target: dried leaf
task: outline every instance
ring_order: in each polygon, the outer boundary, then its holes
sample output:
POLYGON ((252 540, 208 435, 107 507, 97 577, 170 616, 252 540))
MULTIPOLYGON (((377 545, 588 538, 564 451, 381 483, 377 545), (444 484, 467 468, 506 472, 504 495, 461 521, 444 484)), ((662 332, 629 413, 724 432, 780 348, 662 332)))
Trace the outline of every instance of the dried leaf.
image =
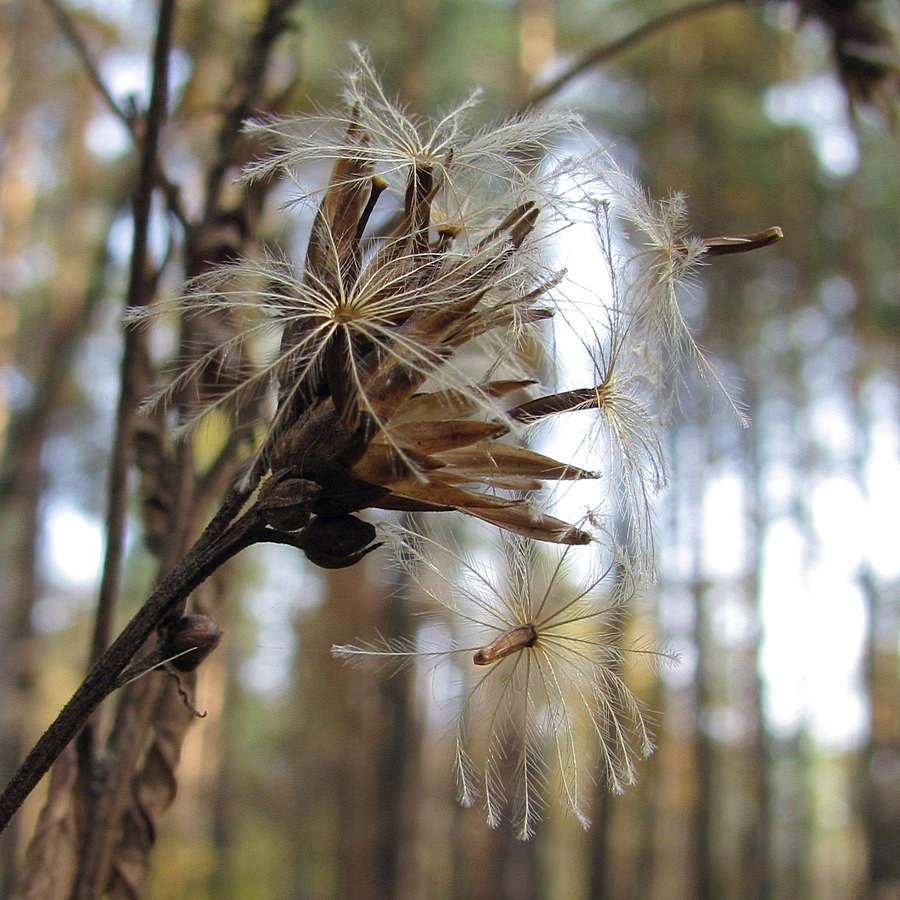
MULTIPOLYGON (((174 681, 167 678, 154 715, 152 740, 144 755, 143 766, 133 780, 130 803, 123 816, 121 838, 116 848, 107 893, 110 900, 138 900, 143 892, 143 885, 149 865, 150 852, 155 842, 157 824, 161 816, 174 800, 177 790, 176 769, 188 728, 195 718, 194 713, 185 704, 174 681)), ((192 684, 193 676, 189 674, 182 677, 192 684)))
POLYGON ((540 541, 568 545, 582 545, 590 543, 592 539, 590 534, 554 517, 536 512, 523 502, 504 508, 494 508, 486 509, 470 507, 460 511, 518 535, 540 541))
POLYGON ((479 409, 478 398, 493 399, 502 397, 519 390, 524 390, 536 384, 535 380, 498 380, 477 385, 468 390, 451 389, 415 394, 407 402, 399 413, 395 421, 400 422, 411 420, 421 421, 457 417, 472 413, 479 409))
POLYGON ((415 421, 391 426, 389 433, 381 432, 372 445, 389 442, 417 453, 429 454, 441 451, 447 451, 477 443, 482 440, 500 437, 508 432, 508 427, 502 423, 460 419, 451 419, 440 421, 415 421))
POLYGON ((436 458, 447 465, 454 475, 466 477, 470 480, 480 480, 481 475, 490 476, 535 478, 549 480, 572 480, 597 477, 595 473, 565 464, 526 448, 505 444, 494 444, 458 449, 437 454, 436 458))
POLYGON ((77 867, 79 846, 74 810, 73 793, 77 771, 74 745, 70 744, 59 757, 50 774, 48 794, 26 853, 25 860, 13 893, 12 900, 68 900, 72 889, 77 867))

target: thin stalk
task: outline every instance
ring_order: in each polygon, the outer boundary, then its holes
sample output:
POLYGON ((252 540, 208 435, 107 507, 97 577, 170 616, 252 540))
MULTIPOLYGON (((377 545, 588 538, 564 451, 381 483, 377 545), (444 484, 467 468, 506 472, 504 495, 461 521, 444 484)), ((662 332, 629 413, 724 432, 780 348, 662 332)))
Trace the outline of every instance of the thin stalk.
MULTIPOLYGON (((95 664, 109 644, 113 617, 118 601, 123 559, 128 497, 128 469, 133 453, 133 418, 140 399, 146 391, 147 379, 146 335, 136 330, 126 330, 120 371, 120 388, 110 464, 105 519, 106 548, 97 601, 89 664, 95 664)), ((168 61, 176 0, 161 0, 153 62, 153 79, 140 160, 138 180, 133 201, 133 234, 126 306, 148 305, 152 297, 147 275, 148 255, 148 235, 153 191, 156 184, 157 154, 161 129, 166 116, 168 89, 168 61)), ((88 722, 77 744, 79 777, 83 785, 91 785, 94 763, 94 734, 88 722)))
POLYGON ((649 37, 671 26, 719 8, 740 3, 748 4, 748 0, 699 0, 661 15, 645 23, 612 42, 592 48, 584 53, 569 67, 545 85, 532 92, 523 107, 527 108, 542 103, 560 91, 573 80, 589 68, 605 64, 616 56, 649 37))

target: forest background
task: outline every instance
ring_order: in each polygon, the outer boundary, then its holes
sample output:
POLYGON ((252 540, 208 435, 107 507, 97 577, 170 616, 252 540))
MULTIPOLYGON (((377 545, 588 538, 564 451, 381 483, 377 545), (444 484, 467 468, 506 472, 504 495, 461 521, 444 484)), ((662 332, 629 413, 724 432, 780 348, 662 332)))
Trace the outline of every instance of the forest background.
MULTIPOLYGON (((660 582, 641 607, 644 623, 682 653, 681 665, 635 687, 655 713, 658 752, 641 766, 639 785, 618 798, 597 790, 589 832, 551 806, 535 840, 524 843, 456 805, 441 721, 428 715, 428 690, 408 673, 365 675, 331 658, 328 648, 370 632, 402 633, 411 623, 376 555, 347 570, 323 572, 286 547, 254 548, 203 589, 203 601, 226 632, 221 647, 201 665, 193 697, 208 716, 191 726, 177 771, 177 799, 158 824, 146 896, 161 897, 894 897, 900 894, 900 715, 898 705, 900 373, 900 170, 891 122, 890 77, 864 85, 834 59, 838 4, 707 2, 595 62, 543 101, 576 109, 653 194, 687 193, 693 233, 714 236, 780 224, 787 240, 761 254, 725 259, 703 271, 689 311, 696 335, 740 390, 754 426, 746 431, 703 391, 690 394, 668 439, 673 482, 658 505, 660 582)), ((0 190, 0 417, 3 445, 0 520, 0 781, 4 781, 83 676, 94 618, 118 384, 136 158, 125 120, 146 105, 156 4, 4 2, 0 7, 0 190), (123 117, 113 113, 78 57, 65 25, 75 26, 123 117)), ((679 7, 668 3, 417 1, 376 3, 290 3, 290 22, 267 56, 265 97, 287 110, 332 102, 351 40, 368 47, 389 90, 417 110, 434 112, 483 85, 485 122, 523 106, 532 91, 582 56, 679 7)), ((258 23, 275 4, 196 0, 179 4, 174 35, 171 112, 163 146, 187 184, 201 173, 258 23)), ((155 571, 134 499, 123 575, 125 607, 138 605, 155 571)), ((0 894, 8 896, 43 801, 39 790, 0 841, 0 894)), ((263 234, 282 235, 291 215, 272 206, 256 225, 263 234)), ((864 9, 897 29, 898 6, 887 2, 864 9)), ((161 260, 167 248, 151 233, 151 253, 161 260)))

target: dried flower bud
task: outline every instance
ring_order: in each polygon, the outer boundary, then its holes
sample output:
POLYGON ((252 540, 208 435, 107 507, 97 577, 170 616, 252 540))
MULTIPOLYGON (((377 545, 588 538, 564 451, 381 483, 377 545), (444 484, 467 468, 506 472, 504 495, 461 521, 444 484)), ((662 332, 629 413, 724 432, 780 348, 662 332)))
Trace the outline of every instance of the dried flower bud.
POLYGON ((223 631, 211 617, 202 614, 184 615, 169 625, 161 653, 165 657, 170 659, 170 664, 176 669, 183 672, 193 671, 219 644, 223 631))
POLYGON ((321 487, 314 482, 304 479, 290 476, 287 469, 269 476, 261 485, 258 498, 258 507, 263 517, 268 524, 277 530, 287 532, 297 531, 307 525, 311 517, 310 506, 321 492, 321 487))
POLYGON ((353 516, 347 515, 330 517, 317 516, 297 537, 297 545, 303 550, 310 561, 323 568, 343 568, 354 564, 380 545, 372 543, 376 535, 374 526, 353 516))

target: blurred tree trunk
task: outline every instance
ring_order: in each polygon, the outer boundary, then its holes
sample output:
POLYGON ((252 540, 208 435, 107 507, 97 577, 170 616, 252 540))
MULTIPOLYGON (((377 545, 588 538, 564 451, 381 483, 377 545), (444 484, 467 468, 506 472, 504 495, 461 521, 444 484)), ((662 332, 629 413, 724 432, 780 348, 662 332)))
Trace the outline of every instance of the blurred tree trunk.
MULTIPOLYGON (((26 320, 20 328, 14 367, 35 386, 29 404, 11 415, 6 431, 0 480, 0 506, 4 510, 0 526, 0 556, 12 563, 0 571, 0 595, 5 599, 0 626, 0 688, 0 708, 3 721, 0 731, 0 781, 7 782, 17 768, 26 747, 35 674, 33 652, 35 638, 31 615, 39 590, 37 550, 42 527, 41 506, 47 485, 42 454, 45 442, 53 432, 53 418, 63 402, 69 373, 80 339, 89 327, 91 314, 100 298, 107 259, 104 251, 91 267, 83 266, 88 278, 84 283, 70 277, 82 247, 71 248, 72 269, 51 288, 46 317, 26 320)), ((11 895, 16 860, 18 819, 2 838, 2 896, 11 895)), ((80 235, 93 230, 86 224, 70 233, 80 235)))
POLYGON ((358 634, 379 633, 387 637, 406 636, 412 618, 402 594, 395 596, 391 585, 378 576, 377 564, 364 562, 350 569, 324 573, 325 589, 320 609, 297 616, 297 662, 292 676, 294 720, 291 724, 293 802, 291 830, 297 837, 298 851, 292 877, 291 897, 394 897, 408 873, 400 870, 406 859, 401 854, 411 838, 407 831, 410 814, 407 795, 419 730, 409 700, 411 682, 408 672, 392 674, 379 669, 351 668, 331 658, 327 648, 336 643, 346 643, 358 634))
MULTIPOLYGON (((4 599, 0 624, 0 781, 6 783, 15 771, 27 745, 25 736, 30 722, 29 712, 34 702, 32 692, 35 676, 33 647, 34 635, 31 613, 36 596, 36 536, 40 528, 39 504, 43 489, 41 466, 41 451, 47 428, 46 408, 34 410, 27 423, 13 420, 7 432, 0 487, 0 502, 4 510, 0 531, 0 557, 10 562, 0 572, 0 594, 4 599)), ((0 896, 10 896, 14 879, 19 827, 17 820, 2 839, 0 896)))
POLYGON ((588 897, 606 897, 610 876, 610 863, 609 842, 611 837, 612 809, 612 800, 604 785, 598 785, 595 792, 594 809, 589 842, 588 897))
MULTIPOLYGON (((44 149, 37 128, 41 120, 27 91, 16 90, 34 74, 28 47, 43 46, 55 37, 50 24, 32 6, 18 5, 4 10, 0 88, 2 183, 0 187, 0 258, 5 274, 0 291, 0 364, 3 370, 2 455, 0 462, 0 556, 6 563, 0 571, 0 783, 6 783, 18 767, 34 727, 36 698, 33 692, 39 672, 32 612, 41 592, 38 551, 45 521, 48 482, 65 473, 47 470, 46 445, 59 434, 61 408, 75 414, 77 390, 72 384, 71 369, 82 339, 91 326, 91 315, 103 294, 108 259, 103 249, 108 231, 110 210, 97 214, 99 205, 93 197, 95 167, 86 163, 82 148, 74 143, 60 151, 51 185, 39 177, 34 161, 44 149), (85 200, 60 210, 57 193, 68 190, 85 200), (45 256, 29 260, 30 248, 45 246, 45 256), (57 254, 66 264, 53 266, 57 254)), ((0 896, 12 895, 22 822, 18 817, 0 839, 0 896)), ((79 135, 90 114, 86 102, 71 103, 72 130, 79 135)), ((71 73, 68 60, 42 64, 39 75, 71 73)), ((115 192, 119 184, 115 172, 107 171, 104 183, 115 192)), ((78 466, 72 457, 62 465, 78 466)))
POLYGON ((690 455, 688 464, 682 470, 688 502, 687 513, 689 520, 682 523, 690 537, 692 560, 688 588, 693 601, 693 628, 692 641, 696 654, 696 666, 694 678, 692 703, 695 719, 694 744, 694 765, 697 791, 692 816, 691 829, 696 844, 692 862, 693 874, 693 889, 698 900, 714 900, 721 897, 716 861, 717 837, 716 771, 717 761, 714 742, 710 732, 710 717, 713 711, 713 686, 719 662, 707 604, 708 581, 703 570, 700 512, 703 507, 704 478, 700 473, 705 469, 708 448, 695 429, 689 428, 683 438, 683 444, 690 455))
MULTIPOLYGON (((413 826, 418 799, 415 785, 419 782, 418 763, 423 734, 423 729, 414 701, 415 671, 403 670, 380 682, 382 717, 382 750, 377 771, 379 794, 375 801, 380 812, 381 826, 376 853, 376 871, 392 897, 415 896, 422 890, 415 877, 415 859, 411 852, 415 843, 413 826)), ((415 640, 417 621, 411 609, 405 583, 397 583, 394 592, 386 598, 387 610, 386 634, 395 639, 415 640)), ((406 579, 399 571, 395 577, 399 582, 406 579)))
MULTIPOLYGON (((861 661, 862 683, 868 704, 867 734, 857 761, 857 804, 867 842, 867 891, 872 898, 887 898, 900 893, 900 702, 900 650, 896 636, 900 633, 900 604, 888 585, 882 583, 872 563, 872 553, 866 552, 861 562, 857 578, 866 614, 866 632, 861 661)), ((882 292, 874 275, 880 255, 867 228, 857 228, 842 246, 843 268, 850 278, 855 296, 852 325, 859 350, 850 387, 856 442, 853 464, 855 479, 862 497, 872 503, 872 490, 867 470, 873 459, 874 435, 880 424, 865 396, 875 381, 886 378, 871 362, 882 358, 896 372, 899 359, 890 320, 884 321, 882 292), (885 343, 890 348, 886 354, 878 352, 885 343)), ((896 244, 898 226, 890 200, 879 211, 888 213, 878 225, 883 240, 896 244)), ((856 190, 848 189, 847 202, 856 220, 863 224, 869 218, 856 190)), ((900 420, 900 409, 893 408, 893 422, 900 420)))
POLYGON ((860 579, 868 610, 869 625, 864 663, 865 681, 869 702, 868 738, 860 756, 860 802, 868 848, 868 892, 874 898, 894 897, 900 888, 900 778, 897 773, 900 756, 900 716, 897 703, 900 662, 895 641, 885 640, 883 636, 897 633, 896 610, 891 610, 874 585, 870 572, 864 572, 860 579))
POLYGON ((709 734, 705 716, 709 714, 711 695, 709 684, 709 671, 713 664, 714 652, 708 624, 705 619, 705 605, 706 588, 701 578, 691 582, 696 612, 694 639, 697 655, 697 672, 694 688, 694 706, 696 718, 696 730, 694 736, 694 765, 697 776, 697 794, 692 819, 692 831, 695 841, 695 854, 692 861, 694 887, 698 900, 714 900, 722 895, 717 893, 715 854, 717 847, 715 817, 715 771, 716 755, 713 741, 709 734))
POLYGON ((517 840, 512 830, 507 827, 486 829, 480 834, 476 845, 468 844, 460 862, 464 869, 461 875, 466 888, 460 895, 455 892, 449 896, 496 897, 506 900, 538 900, 546 895, 541 881, 538 850, 534 841, 528 842, 517 840))
MULTIPOLYGON (((657 851, 657 835, 661 822, 660 808, 664 791, 662 766, 657 764, 644 765, 641 775, 639 808, 637 849, 632 881, 633 889, 631 896, 649 898, 652 894, 654 880, 659 874, 660 857, 657 851)), ((657 676, 654 682, 654 688, 645 701, 650 711, 665 710, 665 693, 661 676, 657 676)), ((663 752, 661 745, 662 736, 658 736, 656 755, 663 752)), ((592 892, 589 896, 601 896, 592 892)))
MULTIPOLYGON (((589 834, 588 849, 589 856, 587 889, 589 897, 621 896, 621 885, 633 885, 636 874, 635 868, 626 871, 625 856, 620 850, 625 846, 621 841, 614 842, 618 834, 618 824, 626 820, 625 815, 616 814, 628 812, 623 803, 617 803, 604 781, 599 781, 594 788, 592 823, 589 834)), ((627 647, 630 641, 625 638, 625 633, 633 623, 629 621, 617 621, 610 629, 610 640, 627 647)), ((652 828, 653 812, 642 805, 638 821, 644 824, 637 830, 641 835, 645 834, 645 827, 652 828)), ((628 537, 626 525, 620 521, 616 523, 619 546, 627 546, 628 537)), ((647 797, 644 783, 632 790, 643 798, 647 797)), ((625 573, 620 573, 616 576, 619 580, 625 577, 625 573)), ((628 679, 628 673, 620 672, 621 677, 628 679)), ((642 766, 641 782, 645 774, 642 766)))
MULTIPOLYGON (((900 707, 898 701, 900 662, 896 637, 900 628, 898 605, 885 596, 870 563, 867 559, 860 569, 858 580, 866 611, 866 633, 862 659, 863 683, 868 701, 868 725, 865 743, 859 756, 857 779, 859 786, 858 803, 867 843, 868 892, 872 898, 888 898, 900 891, 900 767, 900 707)), ((867 492, 864 470, 870 454, 872 426, 864 412, 864 405, 857 391, 855 398, 860 450, 856 477, 865 496, 867 492)))
MULTIPOLYGON (((243 727, 240 716, 241 702, 239 680, 242 661, 242 650, 237 628, 228 625, 237 625, 239 617, 233 610, 223 625, 229 638, 220 651, 225 658, 209 662, 220 666, 221 688, 221 717, 218 723, 218 765, 212 774, 213 781, 210 792, 210 842, 215 851, 208 883, 210 896, 224 900, 236 896, 239 882, 239 823, 241 804, 246 787, 246 780, 240 766, 238 736, 243 727)), ((239 606, 239 602, 233 591, 227 599, 239 606)))
POLYGON ((812 897, 809 864, 812 848, 813 818, 810 781, 809 738, 805 732, 800 731, 791 737, 774 742, 774 794, 777 799, 778 827, 776 838, 777 887, 780 897, 812 897))
MULTIPOLYGON (((745 433, 745 445, 743 481, 746 487, 745 527, 747 552, 745 562, 749 572, 743 583, 743 600, 750 632, 748 643, 742 654, 743 666, 741 677, 745 690, 746 713, 751 729, 748 755, 748 796, 752 817, 743 833, 740 851, 742 874, 740 881, 741 892, 765 900, 773 895, 771 843, 770 761, 771 751, 765 711, 761 664, 763 625, 761 603, 766 513, 763 487, 764 469, 760 451, 759 429, 751 429, 745 433)), ((759 408, 751 388, 746 399, 750 408, 759 408)))

